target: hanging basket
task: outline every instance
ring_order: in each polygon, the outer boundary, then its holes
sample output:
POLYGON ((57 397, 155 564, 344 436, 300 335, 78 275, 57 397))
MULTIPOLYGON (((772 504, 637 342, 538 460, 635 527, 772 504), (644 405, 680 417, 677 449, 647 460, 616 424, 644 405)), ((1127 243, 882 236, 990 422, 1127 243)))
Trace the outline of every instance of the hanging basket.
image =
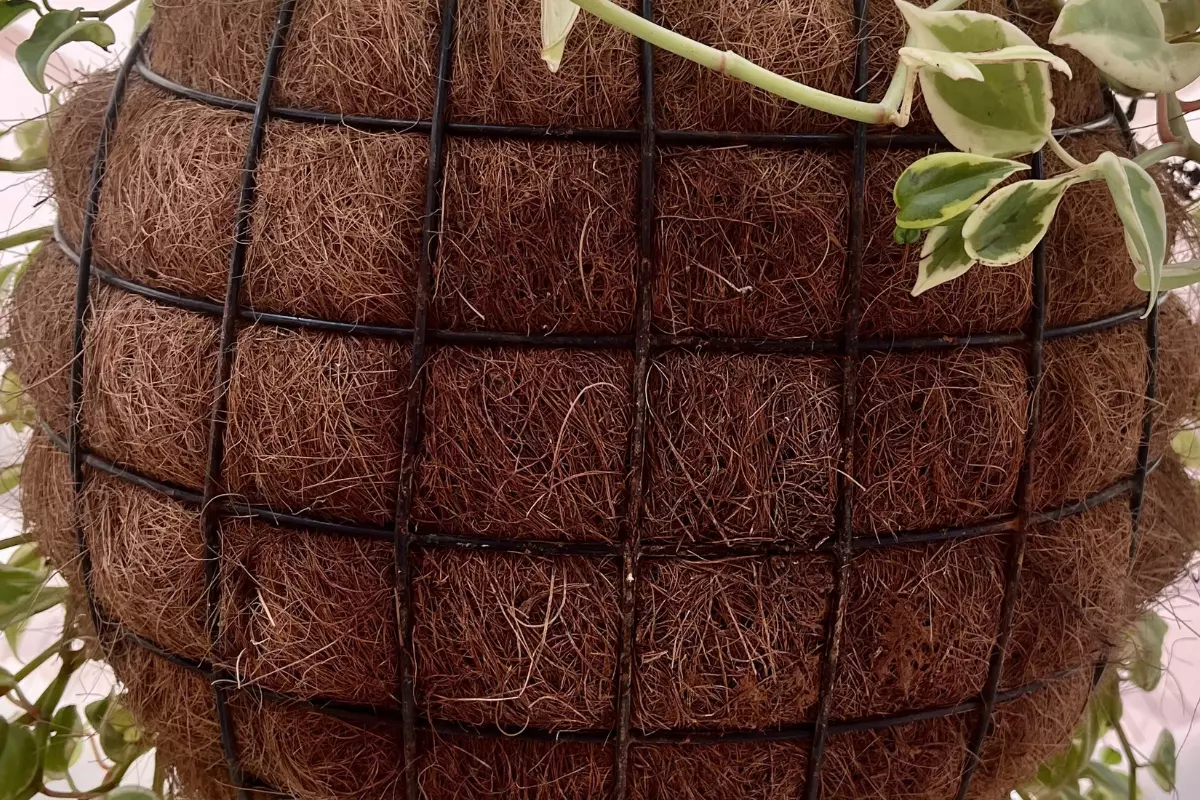
MULTIPOLYGON (((84 81, 54 120, 51 158, 59 227, 20 285, 11 310, 12 356, 44 423, 27 461, 23 505, 30 527, 82 597, 100 644, 186 797, 407 798, 1001 799, 1067 740, 1124 627, 1190 560, 1200 525, 1197 493, 1166 443, 1200 394, 1200 331, 1175 297, 1144 319, 1116 215, 1101 185, 1075 188, 1035 257, 1010 268, 983 268, 912 299, 917 255, 892 242, 892 184, 908 163, 945 144, 922 117, 902 131, 851 124, 785 103, 582 19, 558 75, 543 68, 534 0, 157 0, 154 24, 118 71, 84 81)), ((642 14, 829 91, 866 98, 881 95, 904 30, 890 1, 643 0, 642 14)), ((1054 87, 1062 132, 1079 158, 1127 146, 1127 130, 1087 64, 1072 58, 1076 80, 1054 87)), ((1044 41, 1053 11, 1031 0, 1017 14, 992 1, 972 7, 1009 16, 1044 41)), ((1034 176, 1063 171, 1051 155, 1031 160, 1034 176)))

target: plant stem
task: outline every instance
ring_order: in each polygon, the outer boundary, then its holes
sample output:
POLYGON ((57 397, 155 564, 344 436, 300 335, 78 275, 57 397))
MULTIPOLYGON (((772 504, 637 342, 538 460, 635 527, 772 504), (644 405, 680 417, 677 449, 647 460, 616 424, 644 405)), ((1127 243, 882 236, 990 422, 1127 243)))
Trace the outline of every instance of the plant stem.
POLYGON ((101 797, 119 786, 125 774, 129 768, 130 764, 118 764, 112 769, 104 782, 90 790, 65 792, 49 789, 43 785, 39 787, 39 791, 49 797, 58 798, 75 798, 79 800, 89 800, 101 797))
POLYGON ((46 226, 15 233, 0 238, 0 250, 6 250, 38 241, 52 232, 52 227, 46 226))
POLYGON ((1129 789, 1128 796, 1132 800, 1138 796, 1137 791, 1137 770, 1139 766, 1131 745, 1120 723, 1120 719, 1112 721, 1114 730, 1117 735, 1122 747, 1126 759, 1129 765, 1129 789))
POLYGON ((1185 156, 1188 149, 1186 142, 1174 141, 1149 149, 1132 159, 1140 166, 1146 168, 1154 165, 1169 158, 1185 156))
POLYGON ((30 674, 48 660, 59 653, 61 646, 67 639, 64 637, 25 664, 14 676, 18 683, 26 678, 30 674))
POLYGON ((97 19, 101 21, 105 21, 125 8, 133 4, 137 0, 119 0, 106 8, 96 11, 85 11, 80 14, 81 18, 97 19))
POLYGON ((570 0, 582 9, 612 25, 649 43, 713 70, 741 80, 801 105, 860 122, 871 123, 883 123, 892 121, 894 113, 881 104, 863 102, 815 89, 770 71, 728 50, 723 51, 698 42, 661 26, 608 0, 570 0))
POLYGON ((14 172, 18 173, 27 172, 34 172, 42 170, 47 167, 47 160, 44 158, 20 159, 16 159, 0 158, 0 172, 14 172))
POLYGON ((1086 165, 1074 158, 1057 140, 1052 134, 1048 139, 1047 143, 1051 149, 1065 165, 1074 170, 1084 169, 1086 165))
POLYGON ((28 536, 23 535, 20 535, 0 540, 0 550, 6 549, 28 543, 30 540, 28 536))

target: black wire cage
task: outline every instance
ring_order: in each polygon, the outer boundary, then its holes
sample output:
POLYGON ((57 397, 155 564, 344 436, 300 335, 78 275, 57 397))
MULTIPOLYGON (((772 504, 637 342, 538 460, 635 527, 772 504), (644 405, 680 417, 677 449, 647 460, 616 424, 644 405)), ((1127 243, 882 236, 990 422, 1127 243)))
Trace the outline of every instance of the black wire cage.
MULTIPOLYGON (((1028 531, 1037 523, 1061 520, 1128 494, 1135 549, 1150 458, 1158 342, 1156 308, 1141 323, 1142 308, 1063 327, 1047 328, 1047 273, 1044 247, 1034 251, 1032 310, 1023 330, 945 337, 859 338, 864 237, 864 187, 870 147, 946 148, 946 141, 937 135, 871 132, 860 122, 850 134, 764 134, 659 129, 655 123, 654 53, 649 45, 641 45, 641 124, 639 129, 615 130, 454 123, 447 113, 457 0, 443 0, 433 116, 430 120, 385 119, 272 107, 272 92, 298 0, 281 0, 256 102, 228 99, 183 86, 155 73, 143 58, 144 33, 124 60, 113 86, 93 164, 80 242, 75 252, 60 234, 57 242, 77 265, 69 397, 70 423, 65 435, 49 433, 68 456, 76 504, 90 467, 199 509, 204 539, 208 631, 215 642, 219 634, 221 521, 246 516, 280 527, 393 542, 400 663, 396 683, 399 710, 289 697, 259 687, 239 685, 265 699, 302 705, 339 718, 393 723, 401 735, 404 798, 418 800, 417 733, 603 743, 614 748, 611 796, 623 800, 629 795, 631 744, 808 741, 809 752, 804 798, 818 800, 827 741, 833 733, 884 729, 930 719, 964 715, 973 720, 957 795, 966 799, 996 708, 1037 691, 1065 675, 1008 690, 1000 690, 1021 580, 1028 531), (630 724, 639 566, 644 559, 679 557, 679 544, 642 538, 637 514, 646 490, 647 375, 653 353, 672 349, 742 353, 826 354, 837 359, 843 371, 834 533, 814 549, 832 555, 833 575, 815 722, 763 731, 637 730, 630 724), (629 398, 632 410, 618 543, 513 540, 448 534, 413 524, 412 509, 423 406, 426 353, 429 344, 628 350, 634 355, 629 398), (631 335, 530 334, 433 330, 427 324, 440 229, 446 140, 454 136, 514 139, 638 142, 640 163, 635 328, 631 335), (653 329, 651 289, 655 266, 655 164, 660 145, 717 146, 738 144, 801 149, 848 149, 853 153, 842 335, 832 339, 744 339, 660 334, 653 329), (415 700, 413 646, 413 552, 424 547, 516 552, 542 557, 570 555, 620 559, 620 633, 614 703, 616 724, 612 729, 563 732, 525 728, 518 730, 420 718, 415 700), (255 311, 240 304, 265 125, 272 119, 374 131, 407 131, 431 137, 413 325, 409 328, 359 324, 255 311), (374 527, 283 513, 222 494, 228 390, 241 322, 401 339, 411 342, 401 466, 392 526, 374 527), (1012 513, 969 526, 897 533, 883 538, 854 531, 853 433, 856 425, 856 380, 862 353, 1021 346, 1027 354, 1028 402, 1023 456, 1012 513), (224 303, 181 295, 129 281, 94 263, 93 239, 110 143, 115 133, 128 79, 135 69, 144 80, 180 98, 253 115, 235 218, 224 303), (998 628, 982 693, 960 704, 846 721, 833 721, 832 687, 838 673, 850 557, 863 549, 965 539, 1000 535, 1008 542, 998 628), (92 276, 111 286, 167 305, 220 317, 219 362, 213 393, 204 485, 200 491, 164 483, 88 452, 83 441, 83 360, 92 276), (1144 324, 1149 360, 1141 434, 1134 473, 1087 499, 1045 512, 1031 507, 1031 468, 1039 431, 1039 395, 1045 342, 1128 324, 1144 324)), ((231 783, 241 799, 267 786, 243 771, 227 697, 235 677, 207 663, 180 656, 106 618, 94 597, 87 539, 78 520, 75 531, 93 625, 106 641, 125 640, 203 677, 210 683, 231 783)), ((687 548, 687 558, 703 559, 812 553, 813 545, 701 544, 687 548)), ((866 97, 869 36, 868 0, 856 0, 856 99, 866 97)), ((1126 119, 1107 97, 1108 115, 1084 126, 1056 131, 1062 137, 1119 124, 1128 140, 1126 119)), ((1033 177, 1042 177, 1042 156, 1033 156, 1033 177)), ((642 0, 641 15, 653 18, 652 0, 642 0)), ((1089 666, 1097 683, 1106 666, 1089 666)))

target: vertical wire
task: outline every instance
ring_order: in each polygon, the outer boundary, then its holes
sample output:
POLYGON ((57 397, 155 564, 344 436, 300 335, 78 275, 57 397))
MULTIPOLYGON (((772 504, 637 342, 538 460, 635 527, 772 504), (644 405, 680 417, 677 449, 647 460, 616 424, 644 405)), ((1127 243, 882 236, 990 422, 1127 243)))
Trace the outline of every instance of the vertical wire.
MULTIPOLYGON (((220 635, 221 584, 220 580, 221 522, 225 507, 222 487, 229 388, 237 343, 240 295, 250 241, 252 216, 257 192, 257 171, 270 112, 269 105, 297 0, 283 0, 278 12, 267 53, 253 117, 234 222, 234 238, 220 330, 218 370, 211 413, 201 518, 205 549, 204 570, 206 593, 206 621, 212 645, 216 648, 220 635)), ((222 746, 232 782, 240 800, 247 797, 239 762, 232 718, 225 689, 216 680, 212 684, 222 746)))
POLYGON ((82 446, 83 417, 84 339, 91 309, 89 295, 93 254, 93 235, 99 207, 111 139, 115 134, 129 76, 140 55, 146 37, 144 33, 137 38, 116 76, 105 113, 90 174, 79 249, 72 329, 72 355, 69 377, 69 416, 67 438, 73 498, 73 524, 76 544, 79 555, 81 575, 91 621, 97 636, 101 638, 103 621, 96 602, 92 582, 92 561, 82 522, 82 496, 84 488, 84 454, 82 446))
MULTIPOLYGON (((809 754, 804 800, 817 800, 821 795, 821 773, 827 744, 833 692, 839 662, 853 530, 854 474, 854 441, 857 424, 857 401, 859 360, 859 330, 864 237, 865 191, 867 148, 867 124, 857 123, 854 134, 853 169, 849 208, 845 301, 843 312, 843 338, 840 356, 842 364, 842 398, 839 427, 839 462, 836 481, 835 534, 833 577, 821 671, 817 712, 809 754)), ((855 99, 866 99, 869 62, 869 0, 855 0, 857 50, 855 72, 855 99)))
MULTIPOLYGON (((1040 386, 1044 369, 1044 350, 1047 296, 1047 273, 1044 240, 1033 252, 1032 304, 1028 327, 1027 393, 1028 397, 1024 449, 1016 493, 1016 526, 1009 541, 1005 566, 1003 598, 1000 609, 998 631, 989 660, 989 670, 981 698, 980 714, 968 744, 957 800, 965 800, 973 777, 981 762, 981 751, 992 726, 992 717, 1002 677, 1007 648, 1011 635, 1016 605, 1019 599, 1021 575, 1032 510, 1033 465, 1040 420, 1040 386)), ((1039 180, 1044 176, 1043 154, 1039 152, 1032 157, 1032 177, 1039 180)))
MULTIPOLYGON (((648 372, 650 363, 654 276, 656 271, 655 222, 655 180, 656 140, 653 49, 647 42, 641 42, 641 83, 642 117, 639 154, 639 208, 638 212, 639 258, 635 319, 634 365, 631 382, 632 422, 628 446, 625 497, 626 507, 621 526, 621 560, 620 589, 621 639, 619 644, 616 706, 617 720, 613 775, 615 800, 625 800, 629 791, 632 692, 635 665, 637 588, 641 543, 640 513, 646 489, 645 451, 648 422, 648 372)), ((641 0, 641 15, 649 20, 654 18, 653 0, 641 0)))
POLYGON ((404 431, 393 535, 398 649, 398 690, 401 709, 401 744, 403 755, 404 798, 417 800, 419 793, 417 776, 415 684, 414 680, 412 554, 413 533, 411 519, 424 393, 428 310, 441 228, 446 133, 457 0, 444 0, 442 15, 422 231, 418 269, 418 280, 411 349, 410 372, 407 383, 404 431))

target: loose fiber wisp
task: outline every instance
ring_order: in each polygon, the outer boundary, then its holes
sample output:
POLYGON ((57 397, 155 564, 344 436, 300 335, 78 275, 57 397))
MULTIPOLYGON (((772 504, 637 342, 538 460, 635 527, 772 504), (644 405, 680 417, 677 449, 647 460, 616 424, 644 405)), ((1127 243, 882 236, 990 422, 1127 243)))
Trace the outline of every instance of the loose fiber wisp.
MULTIPOLYGON (((1121 630, 1190 563, 1200 531, 1197 491, 1167 443, 1192 417, 1200 387, 1200 329, 1177 297, 1144 320, 1124 249, 1107 196, 1082 189, 1068 197, 1043 250, 1014 268, 984 268, 911 299, 916 256, 891 241, 891 185, 905 165, 939 144, 922 118, 899 137, 794 108, 587 21, 556 77, 537 59, 536 2, 474 0, 159 0, 152 29, 121 72, 86 79, 54 118, 51 163, 59 227, 20 283, 6 318, 12 358, 43 422, 28 454, 23 503, 28 526, 97 614, 96 638, 186 798, 223 798, 796 800, 1002 798, 1066 741, 1121 630), (105 126, 102 185, 88 185, 105 126), (81 334, 79 382, 72 391, 73 331, 81 334), (1020 574, 1006 569, 1016 542, 1026 545, 1020 574), (78 280, 86 280, 87 313, 73 313, 78 280), (1010 626, 999 615, 1005 595, 1016 599, 1010 626)), ((901 29, 890 1, 664 0, 641 9, 704 41, 735 47, 831 92, 875 94, 901 29)), ((1079 63, 1074 81, 1055 86, 1073 152, 1126 146, 1094 73, 1079 63)), ((1044 37, 1046 10, 977 3, 1044 37)))

